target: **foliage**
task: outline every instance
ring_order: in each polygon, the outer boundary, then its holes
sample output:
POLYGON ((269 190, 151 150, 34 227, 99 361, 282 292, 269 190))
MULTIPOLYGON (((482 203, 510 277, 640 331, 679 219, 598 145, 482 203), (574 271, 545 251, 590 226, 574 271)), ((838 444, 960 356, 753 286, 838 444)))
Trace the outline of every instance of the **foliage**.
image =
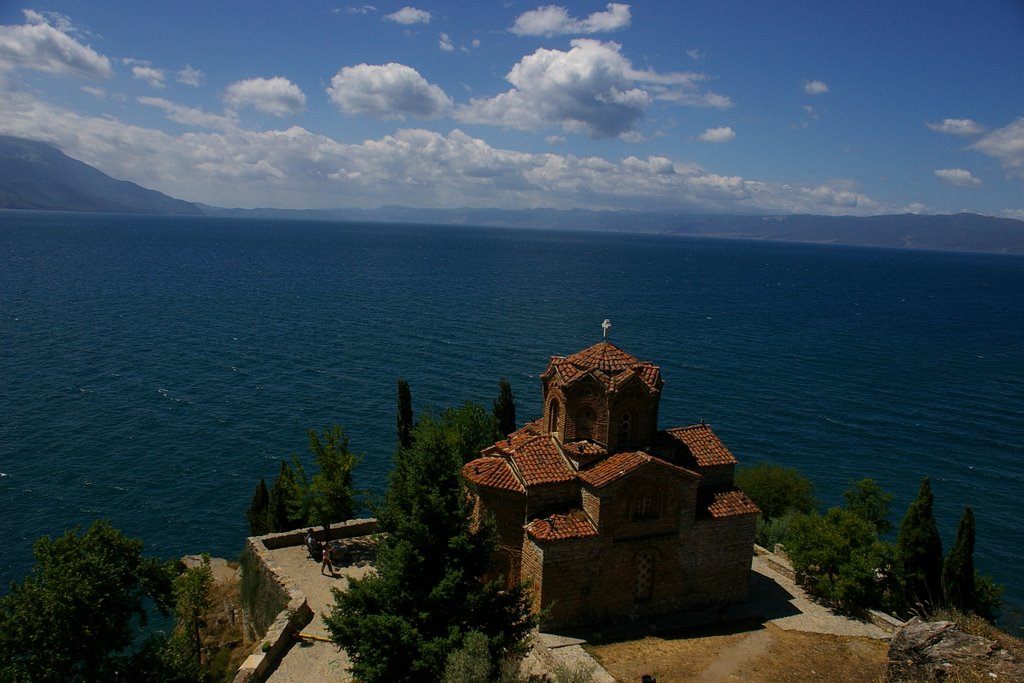
POLYGON ((409 448, 412 444, 412 433, 414 425, 411 392, 410 386, 405 379, 399 379, 397 393, 397 448, 409 448))
POLYGON ((809 513, 817 508, 817 502, 814 497, 812 482, 794 469, 772 464, 765 460, 756 465, 738 468, 735 477, 736 485, 750 497, 760 509, 763 516, 767 520, 779 517, 791 510, 804 513, 809 513))
POLYGON ((806 513, 790 510, 777 517, 768 520, 762 515, 758 515, 756 523, 755 536, 755 543, 771 551, 778 544, 787 545, 791 524, 793 519, 806 513))
POLYGON ((880 486, 871 478, 865 478, 851 483, 843 495, 847 502, 846 509, 873 524, 879 534, 885 534, 890 530, 892 525, 888 520, 889 511, 893 495, 882 490, 880 486))
POLYGON ((367 682, 440 680, 450 654, 464 646, 467 635, 474 630, 485 635, 492 665, 508 655, 519 655, 533 623, 523 586, 506 589, 496 581, 484 581, 495 546, 493 525, 472 523, 470 503, 461 481, 461 463, 494 440, 494 419, 479 406, 468 404, 459 409, 446 411, 439 420, 427 415, 414 428, 412 448, 398 450, 394 468, 378 519, 382 537, 375 573, 350 582, 347 592, 335 592, 335 603, 324 620, 333 640, 351 656, 353 676, 367 682))
POLYGON ((247 513, 247 518, 250 528, 250 536, 260 536, 270 533, 274 530, 274 522, 271 507, 270 495, 266 486, 265 479, 261 478, 256 488, 247 513))
POLYGON ((295 529, 305 525, 305 519, 297 517, 294 501, 299 497, 299 487, 296 479, 296 475, 290 464, 282 460, 278 474, 270 491, 270 508, 274 532, 295 529))
POLYGON ((974 583, 975 596, 974 613, 994 624, 999 615, 1004 589, 1002 585, 996 583, 991 577, 975 572, 974 583))
POLYGON ((442 678, 442 683, 490 683, 492 665, 486 636, 478 631, 471 631, 465 635, 462 647, 450 654, 447 658, 442 678))
POLYGON ((499 382, 499 394, 493 403, 493 413, 498 425, 498 429, 502 435, 507 436, 516 430, 516 412, 514 396, 510 384, 506 379, 502 378, 499 382))
POLYGON ((133 650, 132 646, 137 627, 147 622, 149 604, 166 614, 171 604, 173 574, 169 566, 155 559, 142 557, 143 542, 126 536, 102 519, 92 524, 83 535, 77 527, 54 540, 44 536, 37 540, 33 549, 36 562, 31 574, 20 584, 12 584, 10 593, 0 598, 0 679, 12 681, 108 681, 137 680, 136 664, 152 649, 133 650))
POLYGON ((954 543, 943 563, 942 574, 942 584, 946 605, 965 612, 974 611, 976 602, 975 593, 975 572, 973 558, 975 542, 975 523, 972 508, 966 507, 959 523, 954 543))
POLYGON ((885 578, 891 562, 891 547, 878 539, 875 526, 852 511, 833 507, 825 514, 797 515, 791 522, 787 550, 795 569, 802 574, 811 593, 838 607, 851 611, 883 605, 887 586, 885 578))
POLYGON ((899 574, 903 589, 903 597, 908 605, 914 606, 919 604, 928 609, 940 606, 942 601, 941 579, 943 556, 941 542, 932 511, 933 499, 929 479, 924 477, 917 498, 910 506, 900 526, 896 549, 899 574))
POLYGON ((210 591, 213 584, 213 578, 209 554, 203 554, 201 566, 187 569, 175 578, 174 585, 176 624, 174 636, 188 643, 190 652, 197 671, 202 669, 202 651, 201 630, 204 625, 203 617, 212 606, 210 591))

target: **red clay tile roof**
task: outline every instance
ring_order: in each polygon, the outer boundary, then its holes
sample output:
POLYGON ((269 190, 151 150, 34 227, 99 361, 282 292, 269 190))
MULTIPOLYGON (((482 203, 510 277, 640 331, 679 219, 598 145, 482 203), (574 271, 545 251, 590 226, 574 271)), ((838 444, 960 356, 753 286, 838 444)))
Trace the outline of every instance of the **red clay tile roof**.
POLYGON ((480 457, 464 465, 463 474, 467 480, 478 486, 521 493, 525 493, 525 488, 516 476, 505 459, 500 457, 480 457))
POLYGON ((635 451, 616 453, 589 469, 579 473, 579 478, 586 483, 597 488, 600 488, 615 481, 649 463, 653 463, 692 477, 697 477, 694 473, 643 452, 635 451))
POLYGON ((575 510, 565 514, 553 514, 546 518, 536 519, 525 526, 526 530, 534 539, 547 541, 598 536, 596 528, 586 515, 580 510, 575 510))
POLYGON ((757 513, 761 511, 746 494, 738 490, 733 490, 714 494, 714 501, 708 506, 708 511, 713 518, 719 518, 757 513))
POLYGON ((685 445, 688 450, 692 455, 698 466, 705 467, 733 464, 737 462, 736 458, 714 433, 708 424, 699 424, 686 427, 668 429, 665 433, 685 445))
POLYGON ((652 390, 659 388, 660 378, 660 369, 647 361, 641 362, 636 358, 607 341, 602 341, 590 347, 567 357, 556 356, 552 358, 545 374, 553 370, 557 372, 564 384, 569 384, 581 377, 590 374, 609 390, 615 390, 631 377, 637 376, 652 390))
POLYGON ((583 456, 601 456, 606 454, 607 450, 602 446, 592 441, 582 440, 563 444, 563 449, 567 455, 572 456, 582 455, 583 456))
POLYGON ((508 451, 509 456, 523 481, 527 487, 539 484, 567 482, 575 479, 575 473, 550 437, 545 435, 526 439, 512 444, 508 451))

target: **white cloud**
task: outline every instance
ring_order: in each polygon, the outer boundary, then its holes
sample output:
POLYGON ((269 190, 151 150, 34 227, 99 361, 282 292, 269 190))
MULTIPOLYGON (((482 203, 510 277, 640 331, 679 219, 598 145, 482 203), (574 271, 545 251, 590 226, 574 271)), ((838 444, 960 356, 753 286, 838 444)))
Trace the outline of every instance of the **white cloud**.
MULTIPOLYGON (((46 104, 25 93, 15 92, 0 110, 0 133, 44 140, 115 177, 127 179, 181 198, 221 206, 315 208, 345 206, 372 207, 397 201, 412 207, 526 207, 721 211, 728 212, 875 214, 891 210, 856 191, 851 183, 833 182, 819 186, 781 185, 707 171, 694 164, 659 155, 610 159, 551 153, 530 153, 498 148, 456 129, 446 134, 418 129, 399 129, 392 134, 354 144, 341 143, 296 126, 280 130, 248 130, 238 127, 212 131, 188 131, 177 135, 125 123, 109 116, 85 116, 46 104)), ((216 122, 215 116, 159 99, 146 97, 145 102, 183 120, 209 124, 216 122)))
POLYGON ((186 67, 177 72, 177 82, 195 87, 199 87, 202 83, 204 75, 202 71, 194 68, 190 65, 186 65, 186 67))
POLYGON ((1001 212, 1004 217, 1019 220, 1024 221, 1024 208, 1020 209, 1005 209, 1001 212))
POLYGON ((405 25, 411 25, 421 23, 425 24, 429 23, 432 17, 431 12, 407 6, 391 14, 386 15, 382 18, 386 20, 405 25))
POLYGON ((694 48, 686 51, 687 56, 694 61, 698 61, 704 58, 704 54, 698 49, 694 48))
POLYGON ((90 94, 99 99, 106 99, 107 93, 104 89, 92 86, 82 86, 81 90, 90 94))
POLYGON ((976 135, 985 131, 984 127, 980 124, 970 119, 956 119, 948 118, 938 123, 926 122, 926 126, 931 130, 943 133, 962 136, 976 135))
POLYGON ((454 45, 451 40, 448 34, 442 32, 439 36, 439 48, 443 51, 454 51, 455 49, 454 45))
POLYGON ((805 80, 803 83, 804 92, 809 95, 815 95, 827 93, 829 92, 829 88, 827 84, 819 80, 805 80))
MULTIPOLYGON (((345 7, 345 13, 364 15, 377 11, 376 6, 365 4, 360 6, 349 6, 345 7)), ((337 11, 336 9, 331 11, 337 11)))
POLYGON ((0 25, 0 73, 18 68, 31 69, 55 74, 94 79, 107 79, 113 74, 109 59, 87 46, 83 45, 69 35, 74 30, 65 16, 53 14, 44 15, 26 9, 24 13, 29 23, 21 25, 0 25), (56 27, 47 21, 56 21, 56 27))
POLYGON ((718 143, 729 142, 737 136, 731 127, 726 126, 706 129, 704 132, 697 136, 697 140, 707 142, 718 143))
POLYGON ((1004 169, 1011 173, 1024 177, 1024 117, 1020 117, 1005 127, 991 131, 974 143, 970 147, 1000 161, 1004 169))
POLYGON ((237 118, 205 112, 201 110, 177 104, 163 98, 153 97, 140 97, 136 100, 144 105, 157 107, 165 111, 168 119, 186 125, 217 130, 233 130, 237 125, 237 118))
POLYGON ((304 111, 307 100, 299 87, 286 78, 278 76, 271 78, 255 78, 234 82, 227 87, 224 96, 224 101, 229 107, 236 108, 251 106, 259 111, 279 117, 304 111))
POLYGON ((974 177, 969 171, 962 169, 955 168, 953 169, 938 169, 934 171, 934 174, 948 184, 956 186, 979 186, 982 184, 980 180, 974 177))
POLYGON ((485 123, 523 129, 557 125, 567 132, 583 133, 593 138, 607 138, 632 134, 633 128, 654 99, 701 106, 730 106, 728 98, 698 91, 696 83, 707 77, 701 74, 678 72, 661 74, 650 70, 635 70, 628 59, 622 56, 619 44, 588 39, 574 39, 568 52, 542 48, 522 58, 505 77, 514 88, 490 98, 476 98, 458 109, 459 120, 475 123, 485 123))
POLYGON ((601 32, 612 32, 628 27, 631 21, 630 5, 618 3, 609 3, 604 12, 596 12, 582 19, 570 17, 567 10, 563 7, 552 5, 542 6, 524 13, 517 18, 509 31, 518 35, 539 35, 548 36, 570 34, 591 34, 601 32))
POLYGON ((449 111, 452 105, 451 99, 439 86, 428 83, 414 68, 396 63, 381 65, 361 64, 342 68, 333 78, 327 90, 329 97, 342 112, 348 114, 363 114, 384 119, 399 119, 409 116, 424 118, 438 117, 449 111))
POLYGON ((136 65, 132 67, 132 74, 135 79, 146 81, 152 87, 159 89, 165 88, 166 73, 163 70, 147 66, 136 65))

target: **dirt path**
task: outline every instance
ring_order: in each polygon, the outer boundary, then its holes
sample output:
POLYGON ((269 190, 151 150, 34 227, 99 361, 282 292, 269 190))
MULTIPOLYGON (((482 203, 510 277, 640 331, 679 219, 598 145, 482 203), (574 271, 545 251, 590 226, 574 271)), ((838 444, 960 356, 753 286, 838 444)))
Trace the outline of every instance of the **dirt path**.
POLYGON ((736 671, 750 661, 762 657, 767 653, 772 642, 771 636, 768 630, 760 630, 751 633, 721 652, 713 664, 705 670, 697 680, 700 683, 718 683, 732 679, 736 671))

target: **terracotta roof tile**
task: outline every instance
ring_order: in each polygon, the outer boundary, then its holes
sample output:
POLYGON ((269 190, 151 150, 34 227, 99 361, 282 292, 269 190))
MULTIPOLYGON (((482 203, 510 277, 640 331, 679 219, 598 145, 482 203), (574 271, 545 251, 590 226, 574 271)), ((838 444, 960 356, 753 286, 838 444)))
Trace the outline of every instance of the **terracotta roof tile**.
POLYGON ((616 454, 604 460, 588 470, 580 473, 580 478, 586 483, 598 488, 606 485, 648 463, 653 459, 650 455, 641 452, 631 451, 616 454))
POLYGON ((580 510, 575 510, 564 514, 553 514, 548 517, 534 520, 525 527, 530 536, 538 540, 548 541, 591 537, 599 535, 596 528, 586 515, 580 510))
POLYGON ((737 462, 736 458, 714 433, 708 424, 699 424, 687 427, 683 427, 666 430, 666 434, 682 443, 692 455, 698 466, 705 467, 733 464, 737 462))
POLYGON ((575 473, 548 435, 529 438, 513 444, 508 452, 511 459, 527 487, 538 484, 567 482, 575 479, 575 473))
POLYGON ((607 341, 603 341, 567 357, 554 356, 551 360, 547 372, 556 371, 564 384, 569 384, 582 377, 589 374, 609 390, 615 390, 633 376, 638 376, 650 389, 658 389, 660 381, 660 368, 646 361, 643 362, 607 341))
POLYGON ((738 490, 733 490, 714 494, 714 500, 707 508, 712 518, 720 518, 750 514, 756 514, 761 511, 746 494, 738 490))
POLYGON ((500 457, 480 457, 464 465, 463 474, 467 480, 478 486, 521 493, 525 493, 525 488, 516 476, 506 460, 500 457))

